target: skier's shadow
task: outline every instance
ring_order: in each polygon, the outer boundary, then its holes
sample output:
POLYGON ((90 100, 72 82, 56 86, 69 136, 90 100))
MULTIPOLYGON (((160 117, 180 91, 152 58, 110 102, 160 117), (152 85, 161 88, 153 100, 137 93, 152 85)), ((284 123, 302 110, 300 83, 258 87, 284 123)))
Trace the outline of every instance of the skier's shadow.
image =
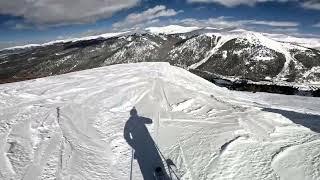
POLYGON ((127 142, 134 150, 134 154, 132 158, 136 159, 139 165, 141 172, 143 176, 144 180, 150 180, 155 179, 154 175, 157 170, 161 167, 164 176, 160 178, 165 180, 169 179, 167 174, 165 170, 163 161, 156 145, 145 124, 152 124, 152 120, 148 118, 144 117, 138 115, 137 111, 134 107, 130 112, 130 117, 127 121, 124 128, 124 137, 127 142))

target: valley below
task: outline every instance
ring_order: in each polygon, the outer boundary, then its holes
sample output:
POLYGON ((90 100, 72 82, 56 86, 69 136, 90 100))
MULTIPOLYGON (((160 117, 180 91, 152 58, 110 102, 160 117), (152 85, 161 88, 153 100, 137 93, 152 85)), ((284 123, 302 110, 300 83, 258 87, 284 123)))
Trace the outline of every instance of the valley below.
POLYGON ((117 64, 144 62, 168 62, 172 65, 181 67, 218 85, 233 90, 256 92, 264 92, 319 97, 320 81, 320 51, 315 49, 294 43, 276 41, 260 33, 243 30, 233 30, 223 31, 201 28, 188 28, 172 25, 167 27, 147 28, 145 32, 126 32, 112 33, 76 39, 54 41, 49 43, 10 48, 0 51, 0 83, 8 83, 62 74, 71 72, 117 64))

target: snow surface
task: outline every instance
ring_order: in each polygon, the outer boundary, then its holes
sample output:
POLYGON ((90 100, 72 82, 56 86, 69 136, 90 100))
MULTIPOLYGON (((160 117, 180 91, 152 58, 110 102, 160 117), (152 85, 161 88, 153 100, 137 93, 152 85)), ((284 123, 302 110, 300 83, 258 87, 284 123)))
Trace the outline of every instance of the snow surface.
POLYGON ((186 27, 178 25, 168 25, 170 26, 158 27, 150 27, 145 29, 151 33, 158 34, 175 34, 191 32, 197 30, 202 29, 198 27, 186 27))
MULTIPOLYGON (((233 92, 215 85, 180 68, 171 66, 167 63, 137 63, 111 66, 21 82, 0 85, 0 139, 3 144, 0 148, 0 179, 24 179, 28 180, 41 179, 119 179, 128 180, 132 174, 132 179, 142 179, 141 171, 137 162, 147 163, 149 170, 144 168, 143 172, 151 171, 155 164, 148 164, 151 161, 141 159, 138 152, 132 153, 133 151, 124 138, 126 130, 125 125, 128 119, 132 119, 129 113, 134 106, 140 117, 151 118, 153 123, 146 125, 150 133, 138 134, 142 139, 150 134, 165 158, 170 158, 178 168, 177 174, 184 180, 188 179, 199 180, 204 179, 271 180, 275 179, 294 180, 317 180, 320 176, 320 136, 319 132, 320 102, 318 98, 310 98, 291 96, 233 92)), ((154 142, 150 144, 141 144, 135 148, 146 152, 154 152, 154 142)), ((131 123, 149 119, 141 118, 131 123)))

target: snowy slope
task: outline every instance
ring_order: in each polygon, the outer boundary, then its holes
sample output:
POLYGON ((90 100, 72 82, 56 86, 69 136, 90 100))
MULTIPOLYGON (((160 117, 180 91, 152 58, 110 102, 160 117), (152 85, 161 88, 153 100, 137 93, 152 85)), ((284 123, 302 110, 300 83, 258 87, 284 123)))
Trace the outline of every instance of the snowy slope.
MULTIPOLYGON (((300 72, 304 72, 302 74, 308 69, 307 64, 313 62, 317 62, 317 55, 315 50, 313 51, 305 47, 287 42, 283 42, 278 39, 274 39, 257 32, 249 31, 241 29, 238 29, 229 31, 208 33, 204 34, 217 39, 216 46, 209 51, 203 59, 189 66, 188 69, 204 69, 210 72, 216 65, 211 66, 209 61, 213 62, 217 60, 216 57, 222 54, 221 58, 225 59, 229 56, 239 57, 246 65, 250 67, 246 72, 248 74, 255 70, 256 63, 261 64, 261 69, 256 72, 256 76, 258 76, 267 69, 269 70, 278 68, 278 66, 282 66, 281 70, 275 75, 268 74, 275 77, 271 78, 275 82, 281 82, 285 81, 290 77, 295 76, 293 71, 300 72), (274 67, 271 68, 264 65, 267 64, 274 67), (281 63, 282 55, 285 61, 281 63), (271 64, 279 63, 277 66, 271 64), (315 60, 311 59, 315 56, 315 60)), ((296 78, 295 82, 303 82, 306 78, 300 75, 296 78)), ((223 64, 223 61, 217 64, 223 64)), ((241 70, 236 71, 238 74, 241 70)), ((234 62, 238 61, 235 58, 234 62)))
MULTIPOLYGON (((138 152, 133 159, 132 150, 124 138, 126 121, 133 118, 129 112, 135 106, 139 116, 152 119, 153 123, 146 125, 151 135, 165 157, 171 159, 178 167, 181 178, 197 180, 205 179, 270 180, 274 179, 295 180, 317 180, 320 176, 320 154, 319 115, 320 103, 317 98, 308 98, 304 100, 291 96, 289 104, 286 96, 279 95, 270 102, 266 96, 265 101, 245 93, 235 93, 216 86, 180 68, 171 66, 167 63, 137 63, 111 66, 27 81, 0 85, 0 139, 5 146, 0 146, 0 179, 124 179, 139 179, 143 179, 137 160, 147 163, 141 159, 138 152), (297 103, 305 103, 299 107, 295 107, 297 103), (299 117, 299 123, 292 117, 299 117), (296 113, 300 116, 289 116, 296 113), (316 112, 319 114, 307 114, 316 112)), ((153 152, 154 143, 135 145, 137 151, 153 152)), ((143 170, 145 176, 156 164, 147 164, 148 168, 143 170)), ((150 134, 137 134, 143 138, 150 134)))
POLYGON ((20 49, 36 47, 52 45, 58 43, 63 43, 72 42, 83 41, 95 39, 101 38, 105 38, 105 39, 121 35, 128 33, 130 32, 128 31, 124 31, 126 32, 110 33, 106 33, 93 36, 87 36, 79 38, 74 38, 59 40, 51 41, 46 43, 40 44, 29 44, 20 46, 16 46, 8 48, 2 49, 3 50, 9 50, 20 49))
POLYGON ((208 36, 213 36, 220 37, 217 47, 214 48, 217 49, 227 42, 233 39, 238 39, 241 41, 245 41, 249 43, 257 45, 261 45, 268 48, 281 53, 285 55, 289 62, 292 58, 289 51, 291 48, 295 48, 303 50, 306 50, 306 48, 298 46, 297 46, 287 43, 280 42, 266 37, 259 33, 251 31, 241 30, 232 30, 234 31, 230 31, 221 33, 207 33, 208 36))

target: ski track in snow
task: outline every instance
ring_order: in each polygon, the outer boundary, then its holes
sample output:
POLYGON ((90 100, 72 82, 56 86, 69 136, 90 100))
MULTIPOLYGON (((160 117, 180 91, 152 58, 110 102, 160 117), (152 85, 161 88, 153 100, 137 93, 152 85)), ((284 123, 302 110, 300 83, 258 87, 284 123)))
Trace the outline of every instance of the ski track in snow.
MULTIPOLYGON (((4 84, 0 86, 0 141, 5 145, 0 147, 0 179, 129 179, 132 156, 132 150, 123 137, 123 128, 130 115, 129 111, 135 106, 139 115, 153 120, 153 124, 147 125, 150 133, 166 158, 172 159, 182 180, 193 179, 238 179, 242 180, 305 179, 315 180, 320 177, 320 148, 320 134, 295 123, 283 115, 271 112, 263 111, 263 108, 271 108, 293 110, 305 113, 319 112, 319 102, 317 98, 300 99, 303 97, 290 96, 290 101, 286 101, 289 96, 281 95, 271 95, 260 93, 252 94, 241 92, 233 92, 216 86, 184 70, 165 63, 139 63, 133 64, 117 65, 16 83, 4 84)), ((132 171, 132 179, 142 179, 141 172, 137 161, 133 158, 132 171)))

